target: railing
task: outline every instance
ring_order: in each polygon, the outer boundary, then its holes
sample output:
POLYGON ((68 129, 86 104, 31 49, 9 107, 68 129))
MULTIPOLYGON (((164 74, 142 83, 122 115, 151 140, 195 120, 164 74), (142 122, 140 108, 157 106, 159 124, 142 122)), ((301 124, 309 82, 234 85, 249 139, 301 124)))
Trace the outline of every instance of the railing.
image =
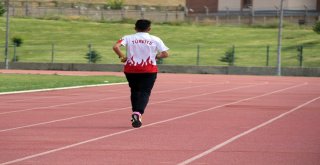
MULTIPOLYGON (((244 45, 240 46, 234 45, 216 45, 194 44, 189 45, 183 45, 174 47, 170 47, 170 57, 161 61, 162 64, 183 65, 219 66, 233 65, 236 66, 276 66, 277 62, 277 45, 254 46, 244 45), (230 54, 231 51, 231 61, 223 61, 222 59, 230 54)), ((97 52, 101 57, 101 60, 96 62, 99 64, 119 64, 120 62, 112 50, 104 45, 91 44, 79 46, 74 48, 66 47, 57 43, 58 44, 46 45, 24 45, 20 47, 9 46, 9 58, 11 62, 32 62, 55 63, 90 63, 86 55, 93 51, 97 52)), ((320 47, 316 45, 303 45, 289 46, 283 45, 282 50, 282 65, 289 67, 320 67, 319 55, 320 47)), ((0 62, 4 62, 4 46, 0 46, 0 53, 0 62)))

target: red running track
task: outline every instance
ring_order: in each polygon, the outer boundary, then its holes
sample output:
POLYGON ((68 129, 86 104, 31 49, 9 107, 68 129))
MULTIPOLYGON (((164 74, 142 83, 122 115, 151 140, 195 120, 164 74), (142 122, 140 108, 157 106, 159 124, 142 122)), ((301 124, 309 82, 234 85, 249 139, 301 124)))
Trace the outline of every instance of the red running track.
POLYGON ((161 165, 187 164, 236 165, 320 165, 320 78, 286 77, 238 76, 179 74, 159 74, 158 78, 145 114, 143 118, 143 127, 138 129, 131 128, 130 121, 130 114, 129 89, 127 85, 119 85, 63 90, 5 95, 0 95, 0 164, 37 164, 81 165, 88 164, 92 165, 109 164, 126 165, 130 164, 161 165))

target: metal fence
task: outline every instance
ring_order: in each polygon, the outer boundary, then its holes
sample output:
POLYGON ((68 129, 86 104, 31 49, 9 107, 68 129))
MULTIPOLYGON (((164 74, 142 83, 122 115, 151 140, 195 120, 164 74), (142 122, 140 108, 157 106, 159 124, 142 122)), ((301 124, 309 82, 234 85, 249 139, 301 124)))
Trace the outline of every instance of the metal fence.
MULTIPOLYGON (((213 66, 223 66, 227 65, 244 66, 276 66, 277 62, 277 46, 275 45, 256 46, 218 45, 192 44, 188 45, 182 45, 178 47, 172 47, 170 50, 170 57, 161 61, 162 64, 177 65, 190 65, 213 66), (227 56, 232 51, 232 60, 223 62, 221 59, 227 56)), ((9 59, 13 62, 32 62, 55 63, 91 63, 86 57, 86 54, 92 51, 95 51, 102 57, 98 64, 116 64, 120 63, 116 55, 112 52, 111 47, 107 47, 103 45, 94 44, 82 45, 72 48, 67 48, 59 44, 45 45, 38 44, 40 45, 24 45, 20 47, 9 46, 9 59)), ((319 57, 320 47, 316 45, 299 45, 291 46, 283 45, 282 54, 282 65, 289 67, 320 67, 320 62, 319 57)), ((4 46, 1 46, 0 51, 1 58, 0 62, 4 62, 4 46)))
MULTIPOLYGON (((277 18, 280 12, 276 10, 271 10, 263 11, 259 10, 255 11, 220 11, 216 13, 194 14, 192 12, 188 12, 183 6, 143 6, 139 5, 131 6, 122 6, 122 10, 115 10, 106 4, 75 3, 68 3, 53 1, 48 2, 27 0, 25 1, 10 1, 10 15, 18 17, 28 17, 41 18, 58 19, 59 17, 63 17, 71 19, 85 19, 97 21, 119 21, 127 19, 134 19, 145 18, 153 20, 155 22, 179 22, 183 21, 202 22, 216 24, 266 24, 274 22, 277 18)), ((302 10, 284 10, 284 18, 287 22, 303 24, 313 24, 315 21, 320 20, 320 13, 316 11, 302 10)))
MULTIPOLYGON (((189 16, 185 18, 190 21, 197 22, 205 22, 215 24, 233 24, 237 25, 246 24, 268 24, 276 22, 278 20, 279 14, 277 11, 256 11, 252 13, 250 12, 246 12, 238 11, 228 12, 222 11, 222 12, 207 14, 203 14, 189 15, 189 16)), ((285 10, 284 13, 284 19, 286 22, 296 24, 303 25, 307 24, 312 25, 317 21, 320 20, 320 13, 316 11, 308 11, 310 12, 302 11, 295 11, 285 10)))
POLYGON ((175 7, 156 7, 148 6, 150 7, 136 6, 126 6, 121 9, 114 10, 109 7, 105 4, 95 4, 73 3, 67 3, 52 1, 53 2, 30 1, 14 1, 10 3, 10 16, 21 17, 48 18, 53 19, 57 17, 63 17, 71 19, 85 19, 97 21, 120 21, 126 19, 132 19, 147 18, 155 21, 156 22, 177 22, 185 20, 185 14, 183 8, 175 7))

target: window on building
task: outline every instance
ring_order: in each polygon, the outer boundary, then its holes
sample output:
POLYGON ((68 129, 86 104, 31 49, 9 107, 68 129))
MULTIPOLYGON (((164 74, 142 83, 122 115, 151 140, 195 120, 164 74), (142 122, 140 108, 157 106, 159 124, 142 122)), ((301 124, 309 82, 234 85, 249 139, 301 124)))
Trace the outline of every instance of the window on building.
POLYGON ((242 0, 242 8, 251 8, 252 6, 252 0, 242 0))

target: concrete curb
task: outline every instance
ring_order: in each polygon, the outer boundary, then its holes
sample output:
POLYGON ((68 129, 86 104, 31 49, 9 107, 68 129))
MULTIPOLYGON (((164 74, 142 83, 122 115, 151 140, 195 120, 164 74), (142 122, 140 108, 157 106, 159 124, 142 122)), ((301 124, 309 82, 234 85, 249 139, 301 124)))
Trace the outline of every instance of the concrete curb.
MULTIPOLYGON (((168 65, 160 64, 159 67, 159 72, 164 73, 182 73, 205 74, 214 74, 237 75, 277 75, 277 69, 274 67, 249 67, 227 66, 204 66, 182 65, 168 65)), ((63 63, 26 63, 18 62, 16 63, 10 63, 9 66, 10 69, 33 70, 52 70, 75 71, 103 71, 118 72, 122 72, 123 68, 123 64, 85 64, 63 63)), ((320 77, 320 68, 309 68, 291 67, 282 68, 282 76, 295 76, 316 77, 320 77)), ((0 68, 6 68, 3 62, 0 63, 0 68)))

